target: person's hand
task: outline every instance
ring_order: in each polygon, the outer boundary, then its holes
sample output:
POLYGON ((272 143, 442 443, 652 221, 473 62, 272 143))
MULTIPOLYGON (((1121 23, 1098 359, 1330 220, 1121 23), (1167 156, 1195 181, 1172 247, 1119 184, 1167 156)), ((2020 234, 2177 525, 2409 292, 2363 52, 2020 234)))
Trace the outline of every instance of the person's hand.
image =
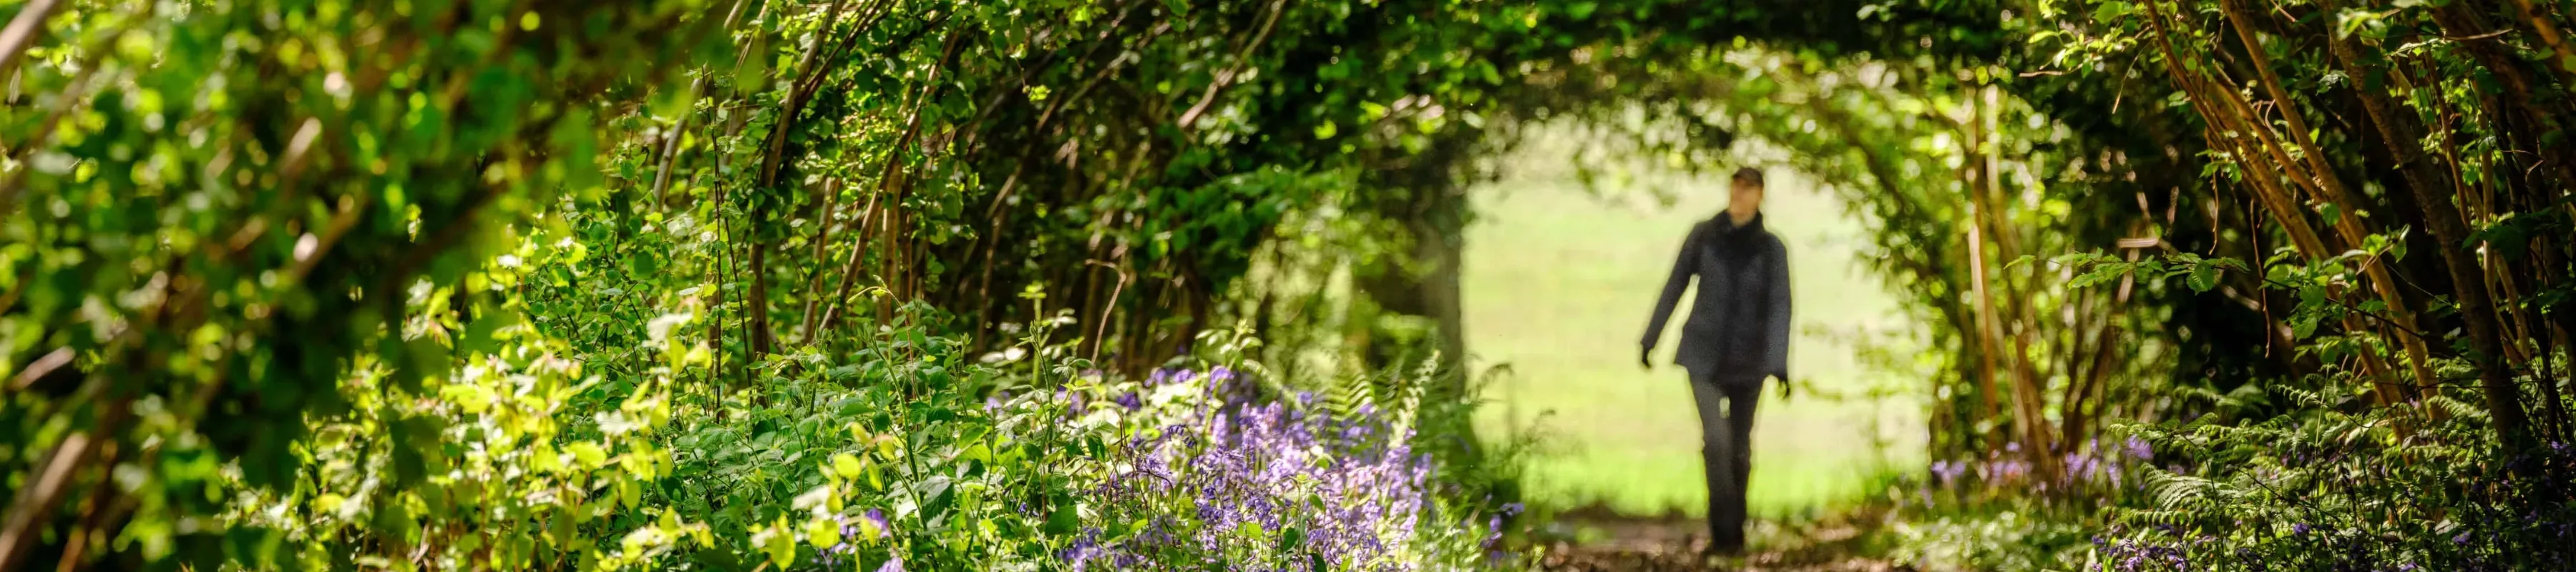
POLYGON ((1792 395, 1792 384, 1789 378, 1784 374, 1773 374, 1778 381, 1782 400, 1788 400, 1792 395))

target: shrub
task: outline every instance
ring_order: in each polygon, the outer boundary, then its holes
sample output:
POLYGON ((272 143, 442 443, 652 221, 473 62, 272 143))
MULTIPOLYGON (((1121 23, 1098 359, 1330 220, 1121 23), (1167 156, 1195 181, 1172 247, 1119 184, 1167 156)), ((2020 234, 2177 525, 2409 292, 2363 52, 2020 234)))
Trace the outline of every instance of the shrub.
POLYGON ((2420 404, 2345 411, 2315 392, 2277 388, 2300 407, 2285 415, 2237 422, 2223 417, 2139 427, 2139 433, 2190 462, 2149 472, 2152 503, 2117 510, 2118 525, 2098 540, 2097 570, 2576 570, 2576 504, 2568 496, 2576 469, 2576 456, 2565 442, 2509 457, 2502 454, 2483 423, 2483 409, 2438 395, 2420 404))
MULTIPOLYGON (((841 361, 807 352, 756 364, 759 382, 744 388, 681 381, 710 359, 703 347, 679 341, 695 318, 685 312, 650 321, 647 358, 642 379, 614 380, 523 323, 493 328, 501 348, 423 395, 352 378, 344 389, 358 398, 359 414, 315 420, 317 438, 300 446, 295 488, 272 493, 231 481, 222 492, 235 500, 221 527, 279 530, 284 543, 244 567, 603 570, 632 569, 1034 570, 1047 569, 1419 570, 1475 567, 1493 532, 1435 486, 1431 460, 1410 451, 1418 433, 1406 415, 1335 415, 1308 396, 1279 398, 1225 369, 1162 372, 1135 382, 1078 373, 1079 361, 1021 370, 1016 362, 972 363, 949 354, 962 344, 913 330, 884 330, 841 361), (1065 377, 1052 388, 1022 370, 1065 377)), ((1042 348, 1033 363, 1059 352, 1042 348)))

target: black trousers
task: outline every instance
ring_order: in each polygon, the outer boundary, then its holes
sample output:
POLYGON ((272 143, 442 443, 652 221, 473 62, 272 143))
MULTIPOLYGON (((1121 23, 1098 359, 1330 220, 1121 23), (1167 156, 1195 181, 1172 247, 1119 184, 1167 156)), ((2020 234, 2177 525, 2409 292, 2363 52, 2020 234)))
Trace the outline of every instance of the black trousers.
POLYGON ((1690 382, 1702 425, 1703 456, 1708 494, 1708 517, 1713 548, 1724 550, 1740 548, 1744 541, 1747 481, 1750 473, 1750 437, 1763 379, 1757 376, 1709 375, 1694 373, 1690 382))

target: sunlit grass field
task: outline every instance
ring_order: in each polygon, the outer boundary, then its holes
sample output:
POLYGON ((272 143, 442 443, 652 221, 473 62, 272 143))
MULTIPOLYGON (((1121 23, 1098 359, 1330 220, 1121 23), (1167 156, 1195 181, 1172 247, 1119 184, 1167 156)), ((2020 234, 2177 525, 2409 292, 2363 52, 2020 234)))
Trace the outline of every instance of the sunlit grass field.
MULTIPOLYGON (((1683 370, 1669 364, 1682 319, 1673 318, 1649 372, 1637 365, 1637 342, 1679 245, 1690 226, 1724 208, 1727 168, 1694 179, 1676 172, 1648 173, 1632 183, 1604 185, 1599 196, 1588 192, 1543 153, 1529 153, 1502 180, 1475 189, 1479 220, 1469 231, 1464 272, 1465 324, 1471 353, 1484 365, 1508 364, 1511 372, 1487 388, 1486 433, 1535 425, 1546 440, 1526 474, 1531 501, 1561 508, 1598 503, 1627 514, 1700 513, 1705 505, 1696 417, 1683 370), (1676 202, 1665 207, 1652 191, 1659 188, 1676 202)), ((1860 327, 1905 330, 1899 308, 1879 281, 1854 260, 1862 228, 1830 193, 1814 188, 1794 173, 1772 171, 1765 221, 1791 250, 1795 325, 1791 368, 1804 386, 1859 395, 1868 384, 1907 388, 1903 381, 1872 373, 1854 361, 1852 348, 1816 332, 1860 327)), ((1775 386, 1766 388, 1757 416, 1750 508, 1756 515, 1781 516, 1817 512, 1862 494, 1872 471, 1920 459, 1918 411, 1912 392, 1881 402, 1858 398, 1832 401, 1801 394, 1783 402, 1775 386), (1872 445, 1873 429, 1884 445, 1872 445)))

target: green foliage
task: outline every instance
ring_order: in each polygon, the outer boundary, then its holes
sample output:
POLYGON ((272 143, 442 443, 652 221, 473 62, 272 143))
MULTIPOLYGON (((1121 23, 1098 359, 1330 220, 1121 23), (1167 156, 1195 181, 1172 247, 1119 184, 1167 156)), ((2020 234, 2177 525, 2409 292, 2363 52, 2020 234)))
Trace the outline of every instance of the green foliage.
POLYGON ((2152 501, 2114 511, 2117 521, 2094 556, 2110 570, 2208 569, 2338 569, 2357 566, 2375 569, 2515 570, 2561 568, 2570 561, 2568 523, 2576 514, 2563 495, 2570 458, 2565 446, 2516 458, 2499 455, 2478 406, 2438 396, 2418 406, 2353 410, 2339 405, 2331 389, 2284 386, 2273 390, 2298 408, 2280 416, 2220 417, 2137 428, 2166 453, 2190 461, 2150 474, 2152 501), (2514 471, 2546 477, 2513 477, 2514 471))
MULTIPOLYGON (((709 367, 708 343, 689 312, 649 318, 643 352, 582 362, 562 358, 573 350, 524 322, 495 328, 491 335, 506 349, 484 355, 455 382, 431 386, 427 396, 355 379, 344 390, 369 404, 368 413, 316 425, 317 439, 304 442, 297 486, 275 494, 243 487, 224 517, 232 523, 280 529, 287 543, 279 558, 307 568, 560 569, 871 569, 896 560, 913 569, 1052 569, 1077 547, 1113 544, 1153 523, 1159 534, 1193 539, 1201 501, 1184 490, 1142 496, 1103 494, 1144 466, 1213 456, 1190 447, 1136 456, 1133 443, 1206 422, 1205 411, 1226 405, 1213 377, 1153 386, 1080 375, 1085 363, 1063 358, 1069 346, 1020 346, 1022 359, 979 364, 956 353, 963 343, 907 327, 842 341, 859 349, 840 358, 807 352, 763 363, 765 381, 744 390, 688 381, 680 374, 709 367), (429 473, 418 487, 389 486, 407 472, 429 473), (1136 398, 1137 408, 1120 408, 1120 395, 1136 398)), ((1468 564, 1482 558, 1483 536, 1462 518, 1493 506, 1448 504, 1462 493, 1444 487, 1439 510, 1421 515, 1420 533, 1392 537, 1406 548, 1373 561, 1335 561, 1329 569, 1373 569, 1391 562, 1468 564)), ((1203 533, 1256 546, 1296 547, 1301 529, 1226 529, 1203 533)), ((1149 553, 1145 562, 1245 564, 1259 560, 1250 554, 1176 549, 1149 553)), ((1403 446, 1417 435, 1410 407, 1389 419, 1378 447, 1403 446)), ((1356 491, 1317 488, 1296 503, 1346 503, 1356 491)), ((531 275, 571 261, 539 254, 531 275)))
MULTIPOLYGON (((2183 252, 2136 260, 2118 258, 2096 253, 2082 253, 2063 255, 2051 260, 2052 264, 2072 267, 2080 272, 2065 283, 2071 288, 2082 288, 2100 285, 2124 278, 2138 278, 2160 281, 2182 278, 2193 292, 2206 292, 2216 287, 2227 272, 2243 273, 2249 271, 2242 261, 2225 258, 2205 258, 2193 253, 2183 252)), ((2032 258, 2026 257, 2016 264, 2028 264, 2032 258)))
MULTIPOLYGON (((651 3, 364 2, 32 3, 23 17, 45 33, 15 66, 5 126, 12 142, 0 191, 0 359, 11 373, 0 464, 13 491, 0 569, 31 562, 146 567, 622 568, 808 562, 814 545, 864 547, 850 557, 937 568, 1049 562, 1060 548, 1080 476, 1058 472, 1124 426, 1069 433, 1049 418, 1065 405, 1040 398, 986 413, 981 400, 1009 385, 1034 396, 1071 378, 1106 342, 1096 324, 1179 286, 1199 297, 1222 291, 1278 221, 1348 189, 1329 164, 1245 161, 1218 151, 1259 131, 1247 94, 1277 93, 1280 84, 1225 90, 1284 60, 1236 20, 1253 13, 1307 31, 1365 6, 1027 4, 704 2, 651 3), (1183 144, 1086 147, 1065 159, 1125 166, 1068 172, 1095 182, 1166 172, 1083 196, 1015 197, 1002 168, 1032 150, 1113 127, 1183 144), (1083 99, 1106 74, 1121 86, 1100 92, 1186 102, 1230 94, 1192 126, 1134 131, 1127 103, 1083 99), (839 518, 878 508, 898 533, 882 541, 818 526, 817 506, 839 518), (1088 273, 1104 237, 1118 250, 1113 292, 1019 271, 1088 273), (1196 66, 1206 45, 1234 37, 1229 72, 1196 66), (1048 359, 979 365, 982 350, 1048 359), (1004 278, 965 288, 970 263, 1004 278), (1067 325, 1065 339, 1011 339, 1067 325), (1108 297, 1106 309, 1059 302, 1108 297)), ((1126 363, 1150 363, 1198 334, 1161 315, 1113 332, 1126 363)), ((1017 188, 1056 192, 1067 178, 1032 175, 1017 188)))
MULTIPOLYGON (((1569 116, 1634 134, 1627 150, 1696 166, 1726 157, 1823 173, 1875 218, 1878 269, 1905 278, 1948 362, 1935 380, 1937 451, 1993 451, 2019 443, 2045 468, 2112 418, 2212 413, 2195 395, 2243 396, 2255 380, 2336 374, 2404 353, 2417 387, 2442 387, 2427 359, 2478 375, 2485 416, 2515 448, 2567 433, 2563 398, 2546 382, 2536 423, 2518 393, 2550 375, 2548 321, 2566 322, 2565 190, 2576 178, 2561 128, 2569 53, 2547 15, 2495 5, 2334 6, 1929 0, 1802 2, 1393 0, 1168 2, 651 1, 26 1, 13 17, 0 155, 0 481, 16 494, 0 527, 0 567, 534 567, 789 567, 818 555, 928 567, 1042 567, 1090 515, 1077 502, 1107 441, 1152 427, 1116 422, 1065 428, 1054 392, 1178 365, 1223 323, 1329 322, 1310 308, 1346 272, 1398 283, 1439 274, 1468 215, 1456 191, 1522 122, 1569 116), (2142 236, 2191 256, 2069 259, 2091 269, 2002 264, 2142 236), (1238 289, 1265 254, 1302 285, 1238 289), (884 513, 886 537, 834 528, 869 509, 884 513), (2297 299, 2291 312, 2225 298, 2239 291, 2297 299), (1285 291, 1307 305, 1281 321, 1268 294, 1285 291), (2307 346, 2275 349, 2276 318, 2307 346), (2204 178, 2248 196, 2199 196, 2204 178)), ((1473 403, 1461 374, 1337 386, 1337 414, 1390 403, 1473 403)), ((1460 408, 1402 409, 1449 466, 1490 469, 1460 408)), ((2451 413, 2433 436, 2475 416, 2460 391, 2425 390, 2420 402, 2451 413)), ((1392 314, 1429 315, 1385 288, 1363 288, 1392 314)), ((1358 315, 1365 333, 1405 333, 1408 319, 1358 315)), ((2267 403, 2265 415, 2323 405, 2267 403)))
MULTIPOLYGON (((278 543, 275 528, 206 526, 228 481, 284 490, 297 480, 299 441, 346 438, 311 432, 308 419, 378 417, 373 428, 414 447, 438 442, 446 427, 397 405, 341 391, 354 381, 419 392, 488 370, 462 359, 443 333, 467 324, 433 309, 449 294, 472 304, 483 261, 517 241, 521 225, 556 197, 597 196, 602 184, 592 161, 615 133, 604 131, 594 97, 653 85, 695 55, 706 30, 685 18, 699 3, 678 0, 624 4, 455 2, 177 3, 40 2, 27 4, 17 19, 51 39, 0 57, 14 73, 0 128, 10 146, 0 185, 0 365, 14 375, 0 409, 0 470, 16 497, 0 541, 0 569, 31 562, 104 560, 125 568, 264 561, 278 543)), ((384 488, 418 488, 438 455, 404 457, 384 488)))

